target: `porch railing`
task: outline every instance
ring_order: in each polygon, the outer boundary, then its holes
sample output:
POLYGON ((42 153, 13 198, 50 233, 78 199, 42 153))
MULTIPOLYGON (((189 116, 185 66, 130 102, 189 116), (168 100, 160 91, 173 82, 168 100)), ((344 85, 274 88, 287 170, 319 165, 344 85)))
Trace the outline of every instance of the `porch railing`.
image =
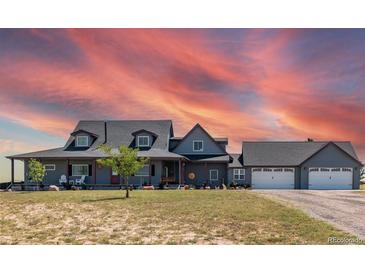
POLYGON ((175 177, 161 177, 161 183, 178 183, 175 177))

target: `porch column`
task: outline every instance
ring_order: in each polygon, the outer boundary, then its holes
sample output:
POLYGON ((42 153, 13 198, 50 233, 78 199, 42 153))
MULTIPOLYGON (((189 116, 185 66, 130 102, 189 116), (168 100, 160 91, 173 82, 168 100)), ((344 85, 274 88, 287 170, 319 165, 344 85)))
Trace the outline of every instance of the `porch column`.
POLYGON ((93 177, 93 182, 96 186, 96 161, 94 158, 93 163, 93 171, 92 169, 93 177))
POLYGON ((152 180, 151 175, 151 161, 149 161, 149 185, 151 185, 151 180, 152 182, 151 178, 152 180))
POLYGON ((67 167, 66 172, 67 170, 66 174, 67 178, 67 182, 69 182, 69 175, 70 177, 69 170, 69 166, 70 162, 68 158, 67 160, 67 167))
POLYGON ((179 168, 179 185, 183 184, 182 183, 182 162, 180 158, 178 162, 179 168))
POLYGON ((206 179, 207 177, 206 182, 208 185, 209 183, 209 175, 207 162, 204 163, 206 174, 206 179))
POLYGON ((11 183, 14 184, 14 160, 12 157, 11 162, 11 183))

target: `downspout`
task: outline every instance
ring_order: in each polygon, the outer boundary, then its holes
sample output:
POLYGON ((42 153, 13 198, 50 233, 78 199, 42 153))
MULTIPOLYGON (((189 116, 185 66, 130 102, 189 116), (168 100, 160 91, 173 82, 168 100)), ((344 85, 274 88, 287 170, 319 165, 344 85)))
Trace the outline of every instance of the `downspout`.
POLYGON ((107 142, 107 121, 104 121, 104 144, 108 143, 107 142))

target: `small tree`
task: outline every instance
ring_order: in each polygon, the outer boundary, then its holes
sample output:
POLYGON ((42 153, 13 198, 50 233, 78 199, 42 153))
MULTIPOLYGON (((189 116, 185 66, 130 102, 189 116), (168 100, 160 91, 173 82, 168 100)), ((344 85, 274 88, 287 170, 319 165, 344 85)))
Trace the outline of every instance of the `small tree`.
POLYGON ((30 159, 29 163, 28 164, 29 176, 32 182, 34 182, 38 184, 43 182, 46 172, 45 168, 41 162, 35 159, 30 159))
POLYGON ((129 148, 123 145, 119 146, 118 150, 114 152, 110 146, 104 144, 100 146, 99 145, 99 149, 104 152, 107 156, 107 158, 97 160, 97 163, 102 166, 111 167, 113 172, 117 173, 118 175, 123 177, 123 181, 125 182, 126 186, 126 198, 129 198, 129 194, 128 177, 134 174, 140 170, 146 163, 148 159, 146 158, 139 158, 137 155, 138 149, 129 148))

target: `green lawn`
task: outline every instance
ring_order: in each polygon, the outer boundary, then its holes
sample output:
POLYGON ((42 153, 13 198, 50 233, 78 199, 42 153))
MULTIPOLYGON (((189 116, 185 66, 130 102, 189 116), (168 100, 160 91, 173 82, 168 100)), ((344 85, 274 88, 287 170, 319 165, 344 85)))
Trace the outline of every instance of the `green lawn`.
POLYGON ((168 191, 131 191, 131 199, 123 199, 123 191, 84 191, 0 193, 0 244, 327 244, 328 237, 353 237, 348 234, 340 231, 328 224, 311 218, 299 210, 292 208, 249 191, 199 190, 184 191, 172 190, 168 191))

